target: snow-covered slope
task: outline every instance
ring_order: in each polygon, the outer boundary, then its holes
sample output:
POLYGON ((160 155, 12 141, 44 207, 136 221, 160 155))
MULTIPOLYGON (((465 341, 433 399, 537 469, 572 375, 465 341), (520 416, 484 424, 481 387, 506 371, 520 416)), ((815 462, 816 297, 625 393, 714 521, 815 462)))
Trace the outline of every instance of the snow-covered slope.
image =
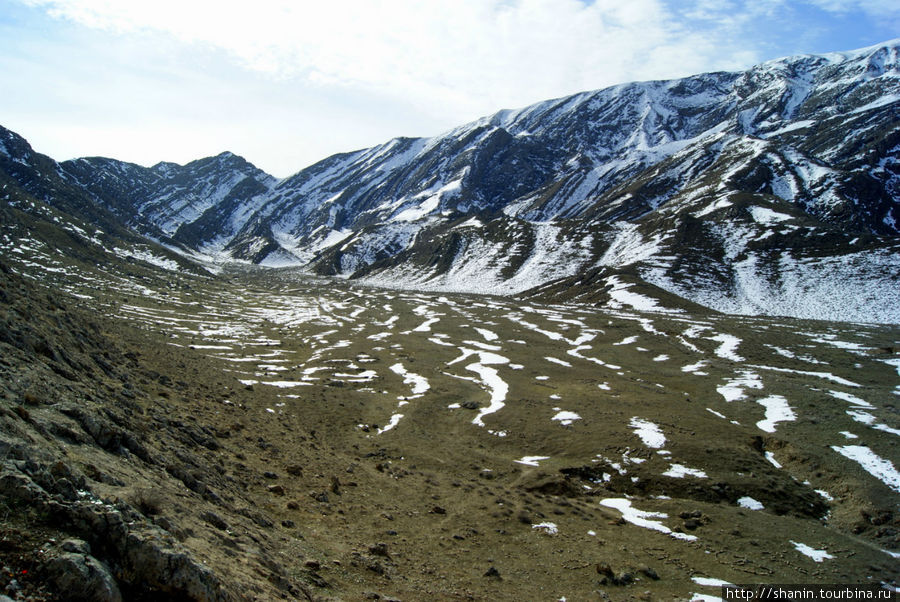
POLYGON ((230 152, 183 166, 165 164, 144 168, 105 159, 75 160, 60 165, 64 178, 88 190, 94 200, 137 231, 183 248, 271 266, 295 265, 319 272, 402 286, 501 293, 524 293, 605 301, 632 284, 725 311, 900 322, 900 311, 884 301, 897 286, 900 203, 900 78, 898 40, 856 51, 784 58, 742 72, 702 74, 678 80, 630 83, 497 113, 430 139, 397 138, 377 147, 333 156, 278 182, 230 152), (853 303, 837 302, 823 281, 865 289, 853 303))

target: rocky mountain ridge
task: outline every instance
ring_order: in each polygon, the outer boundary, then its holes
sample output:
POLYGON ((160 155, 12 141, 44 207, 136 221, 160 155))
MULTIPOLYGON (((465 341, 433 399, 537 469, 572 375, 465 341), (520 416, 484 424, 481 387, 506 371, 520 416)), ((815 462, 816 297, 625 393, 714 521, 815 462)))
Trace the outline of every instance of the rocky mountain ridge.
POLYGON ((631 83, 497 113, 430 139, 397 138, 377 147, 332 156, 279 182, 230 152, 180 166, 165 163, 146 168, 109 159, 90 158, 64 162, 55 167, 60 180, 82 191, 81 203, 110 214, 124 226, 185 253, 220 261, 247 261, 269 266, 297 266, 320 274, 349 276, 401 287, 536 295, 609 302, 618 287, 636 287, 662 297, 669 293, 720 311, 898 322, 897 311, 879 301, 897 279, 884 280, 884 267, 899 265, 897 241, 900 197, 899 40, 857 51, 786 58, 762 64, 744 72, 702 74, 678 80, 631 83), (851 277, 853 287, 867 290, 839 306, 813 286, 825 273, 851 277))

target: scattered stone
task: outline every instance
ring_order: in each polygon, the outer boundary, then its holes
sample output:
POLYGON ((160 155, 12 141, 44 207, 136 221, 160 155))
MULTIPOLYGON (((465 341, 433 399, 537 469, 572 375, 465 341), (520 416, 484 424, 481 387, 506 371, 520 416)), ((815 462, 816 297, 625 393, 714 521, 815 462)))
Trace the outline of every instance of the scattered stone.
POLYGON ((341 495, 341 484, 339 480, 336 476, 331 476, 331 491, 336 495, 341 495))
POLYGON ((480 408, 480 404, 478 402, 474 401, 467 401, 460 404, 462 408, 468 409, 471 410, 477 410, 480 408))
POLYGON ((286 467, 286 471, 289 475, 298 477, 302 475, 303 467, 299 465, 293 465, 286 467))
POLYGON ((494 578, 498 579, 502 579, 499 572, 496 568, 492 566, 484 573, 484 577, 494 578))
POLYGON ((446 513, 446 509, 440 506, 435 505, 429 512, 433 514, 445 515, 446 513))
POLYGON ((263 476, 268 479, 279 479, 278 474, 270 471, 265 471, 267 472, 264 472, 263 476))
POLYGON ((293 528, 295 525, 294 521, 289 519, 288 519, 281 521, 281 525, 286 528, 293 528))
POLYGON ((317 571, 321 569, 321 565, 318 561, 314 560, 309 560, 305 562, 304 566, 308 569, 315 571, 317 571))
POLYGON ((280 485, 272 485, 267 487, 267 490, 274 495, 283 496, 285 495, 285 490, 283 486, 279 484, 280 485))

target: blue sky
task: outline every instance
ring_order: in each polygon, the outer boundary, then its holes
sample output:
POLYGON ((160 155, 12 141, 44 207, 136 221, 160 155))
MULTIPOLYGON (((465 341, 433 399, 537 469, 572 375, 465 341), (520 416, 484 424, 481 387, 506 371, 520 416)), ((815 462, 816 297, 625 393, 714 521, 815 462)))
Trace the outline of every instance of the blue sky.
POLYGON ((900 37, 900 2, 880 0, 435 0, 333 0, 327 3, 290 0, 258 0, 252 3, 204 0, 0 0, 0 124, 26 137, 37 150, 59 160, 99 154, 151 166, 162 159, 182 163, 229 149, 281 178, 331 154, 371 146, 397 136, 432 136, 494 111, 629 81, 672 78, 710 70, 731 70, 792 54, 849 50, 900 37))

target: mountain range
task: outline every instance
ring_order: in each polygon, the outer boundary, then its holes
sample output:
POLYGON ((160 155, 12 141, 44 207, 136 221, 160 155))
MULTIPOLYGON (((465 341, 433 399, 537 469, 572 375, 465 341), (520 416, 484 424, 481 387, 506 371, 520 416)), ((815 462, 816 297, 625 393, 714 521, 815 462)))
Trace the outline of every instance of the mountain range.
POLYGON ((707 73, 676 80, 629 83, 496 113, 432 138, 396 138, 376 147, 334 155, 279 181, 231 152, 181 165, 166 162, 149 167, 98 157, 57 162, 34 151, 21 136, 0 127, 0 197, 11 210, 75 223, 85 245, 151 245, 167 264, 189 268, 186 259, 206 266, 237 261, 271 267, 287 267, 403 288, 521 295, 556 301, 575 301, 667 311, 697 304, 721 312, 874 322, 900 323, 896 292, 900 287, 900 39, 856 51, 791 57, 764 63, 745 71, 707 73))

